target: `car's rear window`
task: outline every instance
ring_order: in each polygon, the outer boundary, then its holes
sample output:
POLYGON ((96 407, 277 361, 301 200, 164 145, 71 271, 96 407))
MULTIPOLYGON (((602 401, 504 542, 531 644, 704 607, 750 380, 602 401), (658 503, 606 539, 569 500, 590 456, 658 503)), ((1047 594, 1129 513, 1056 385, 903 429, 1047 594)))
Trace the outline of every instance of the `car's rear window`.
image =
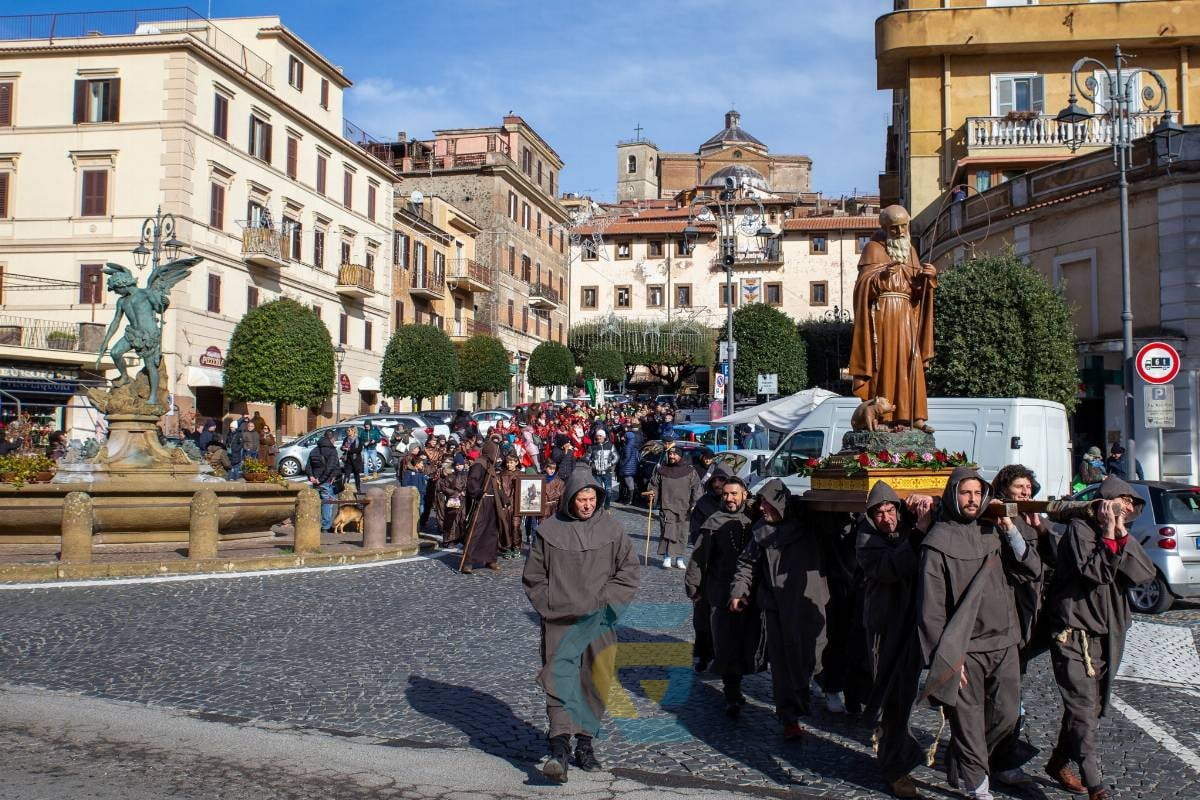
POLYGON ((1200 492, 1187 490, 1185 491, 1171 491, 1163 493, 1162 502, 1164 523, 1186 525, 1200 525, 1200 492))

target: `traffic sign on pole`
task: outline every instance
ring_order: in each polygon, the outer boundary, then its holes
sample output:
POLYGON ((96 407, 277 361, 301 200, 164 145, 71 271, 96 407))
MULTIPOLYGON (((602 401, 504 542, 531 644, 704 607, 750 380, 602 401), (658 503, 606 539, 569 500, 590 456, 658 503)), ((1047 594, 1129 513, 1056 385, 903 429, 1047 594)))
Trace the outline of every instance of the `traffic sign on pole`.
POLYGON ((777 373, 772 373, 768 374, 759 374, 757 377, 757 390, 758 394, 767 395, 773 395, 778 394, 778 378, 777 373))
POLYGON ((724 374, 716 374, 714 382, 713 398, 717 400, 723 400, 725 396, 726 378, 724 374))
POLYGON ((719 343, 719 349, 718 360, 725 362, 737 359, 737 341, 732 342, 731 348, 728 343, 723 341, 719 343))
POLYGON ((1139 376, 1148 383, 1154 385, 1162 385, 1170 383, 1179 373, 1181 365, 1180 354, 1170 345, 1163 342, 1151 342, 1140 349, 1135 359, 1135 365, 1139 376))
POLYGON ((1169 386, 1160 386, 1150 385, 1144 387, 1144 400, 1143 404, 1144 426, 1149 429, 1158 428, 1171 429, 1175 427, 1175 414, 1174 389, 1169 386))

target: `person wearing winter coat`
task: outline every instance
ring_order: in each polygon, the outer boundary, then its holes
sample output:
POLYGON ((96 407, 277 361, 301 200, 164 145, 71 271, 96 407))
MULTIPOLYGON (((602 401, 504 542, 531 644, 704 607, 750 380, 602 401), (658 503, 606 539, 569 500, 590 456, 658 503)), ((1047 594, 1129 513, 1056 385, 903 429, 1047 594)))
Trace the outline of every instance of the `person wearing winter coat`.
POLYGON ((1090 800, 1109 800, 1096 750, 1096 730, 1110 707, 1112 681, 1119 669, 1127 632, 1132 622, 1127 593, 1130 587, 1153 579, 1157 571, 1137 539, 1129 534, 1128 526, 1144 509, 1144 501, 1127 482, 1110 475, 1101 483, 1099 503, 1092 518, 1073 518, 1058 546, 1056 568, 1048 599, 1048 614, 1052 622, 1051 661, 1063 703, 1063 714, 1058 739, 1045 770, 1064 788, 1079 795, 1086 791, 1090 800), (1078 777, 1071 768, 1072 762, 1081 768, 1078 777))
POLYGON ((454 547, 463 537, 463 523, 466 501, 466 459, 460 454, 443 463, 441 474, 437 479, 436 510, 439 529, 442 539, 442 548, 454 547))
POLYGON ((756 494, 760 517, 752 530, 752 535, 739 559, 729 591, 729 609, 742 612, 752 604, 764 614, 776 715, 783 725, 783 738, 793 740, 804 735, 798 718, 809 713, 809 685, 822 654, 826 638, 824 612, 828 599, 828 591, 822 569, 820 548, 815 531, 802 506, 779 479, 771 479, 756 494))
POLYGON ((239 422, 235 420, 230 422, 230 428, 226 435, 225 442, 226 449, 231 466, 228 473, 228 480, 241 480, 241 467, 244 456, 243 434, 239 429, 239 422))
POLYGON ((351 426, 341 444, 341 451, 343 463, 343 479, 348 482, 352 478, 354 482, 356 493, 361 493, 361 476, 364 468, 363 455, 363 442, 359 435, 359 429, 355 426, 351 426))
POLYGON ((574 471, 575 461, 575 449, 570 436, 564 433, 559 433, 554 435, 550 458, 556 465, 557 469, 556 473, 560 480, 567 481, 574 471))
POLYGON ((665 452, 665 463, 658 466, 650 482, 649 493, 653 496, 652 503, 656 503, 659 509, 660 533, 658 555, 663 558, 662 568, 677 567, 685 570, 687 565, 683 557, 686 547, 688 532, 688 515, 700 496, 702 489, 700 481, 693 467, 683 461, 682 453, 669 443, 665 452))
POLYGON ((617 471, 621 479, 621 496, 627 504, 635 504, 637 499, 636 479, 640 457, 640 444, 638 431, 630 429, 624 433, 621 456, 617 471))
POLYGON ((539 525, 539 535, 531 547, 522 578, 527 597, 540 618, 543 665, 537 680, 546 695, 550 755, 541 770, 552 781, 566 782, 571 754, 571 736, 575 735, 574 764, 588 773, 602 769, 595 755, 592 741, 599 733, 608 689, 616 673, 617 622, 624 609, 635 599, 639 577, 638 559, 632 541, 618 522, 603 507, 603 489, 589 471, 583 468, 566 477, 563 502, 555 516, 539 525))
POLYGON ((335 483, 342 470, 342 466, 338 451, 333 442, 333 430, 328 430, 319 438, 316 448, 310 453, 308 467, 309 480, 317 490, 321 498, 321 527, 323 532, 329 532, 332 527, 336 506, 333 501, 337 498, 335 483))
POLYGON ((948 781, 953 785, 963 785, 972 800, 991 800, 990 757, 1017 721, 1020 698, 1019 646, 1022 628, 1010 582, 1033 581, 1040 573, 1040 559, 1035 548, 1029 547, 1012 521, 1002 516, 993 523, 981 518, 992 496, 991 486, 973 469, 959 466, 950 474, 934 524, 922 541, 918 585, 918 631, 922 657, 930 672, 921 694, 945 708, 954 735, 946 760, 948 781))
POLYGON ((242 420, 239 424, 238 428, 242 437, 243 459, 248 458, 259 459, 260 443, 260 435, 259 430, 248 417, 243 416, 242 420))
POLYGON ((605 510, 611 509, 611 496, 613 489, 613 480, 619 457, 619 453, 615 446, 608 439, 607 430, 600 428, 595 431, 595 443, 591 445, 587 452, 586 459, 594 476, 605 491, 605 510))
POLYGON ((730 608, 727 598, 740 556, 750 539, 755 515, 748 505, 748 490, 740 478, 730 477, 723 486, 721 507, 703 523, 685 575, 685 592, 694 603, 703 593, 710 616, 709 628, 711 632, 714 652, 711 670, 722 677, 726 716, 737 718, 746 701, 741 691, 742 677, 762 671, 765 665, 764 642, 760 610, 752 604, 736 611, 730 608))

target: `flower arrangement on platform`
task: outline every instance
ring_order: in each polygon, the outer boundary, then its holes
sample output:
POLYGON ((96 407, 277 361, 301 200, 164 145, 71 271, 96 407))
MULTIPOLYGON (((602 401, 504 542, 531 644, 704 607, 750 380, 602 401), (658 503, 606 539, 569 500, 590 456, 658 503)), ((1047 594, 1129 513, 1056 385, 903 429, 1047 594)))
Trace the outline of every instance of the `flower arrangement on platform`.
POLYGON ((854 455, 840 454, 832 454, 821 459, 809 458, 803 465, 798 474, 802 476, 808 476, 819 469, 842 468, 848 476, 870 469, 909 469, 932 470, 951 469, 972 463, 964 451, 952 452, 938 449, 918 452, 909 450, 902 453, 883 450, 874 452, 866 451, 854 455))

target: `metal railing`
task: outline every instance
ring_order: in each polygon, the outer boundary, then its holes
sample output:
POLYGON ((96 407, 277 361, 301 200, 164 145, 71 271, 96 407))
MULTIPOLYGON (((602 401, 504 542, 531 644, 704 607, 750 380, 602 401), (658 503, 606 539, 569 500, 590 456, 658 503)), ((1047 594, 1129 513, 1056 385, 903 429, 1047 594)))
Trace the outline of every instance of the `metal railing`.
POLYGON ((449 279, 466 279, 487 285, 492 283, 491 270, 475 259, 452 259, 450 271, 448 275, 449 279))
POLYGON ((529 293, 530 297, 542 297, 556 303, 560 302, 560 297, 558 292, 548 284, 536 282, 530 283, 529 293))
POLYGON ((61 350, 88 353, 98 353, 105 326, 101 323, 74 323, 0 315, 0 346, 11 346, 27 348, 61 350))
POLYGON ((242 257, 263 256, 283 261, 290 259, 291 239, 273 228, 261 227, 243 228, 242 239, 242 257))
MULTIPOLYGON (((1048 147, 1067 146, 1070 140, 1081 141, 1083 145, 1112 145, 1114 126, 1109 118, 1092 118, 1080 123, 1061 123, 1055 117, 1046 115, 1008 115, 1004 116, 970 117, 966 119, 967 147, 1048 147)), ((1135 113, 1125 119, 1123 123, 1130 126, 1133 138, 1148 135, 1158 123, 1161 115, 1152 113, 1135 113)))
POLYGON ((47 40, 51 43, 64 39, 185 33, 202 42, 244 72, 266 84, 271 86, 271 66, 269 62, 191 8, 178 6, 145 9, 14 15, 0 17, 0 40, 47 40))
POLYGON ((339 266, 337 284, 341 286, 354 286, 369 291, 374 291, 375 276, 374 269, 361 265, 345 263, 339 266))
POLYGON ((445 271, 425 267, 419 267, 413 271, 412 283, 410 288, 438 291, 443 291, 445 282, 445 271))

